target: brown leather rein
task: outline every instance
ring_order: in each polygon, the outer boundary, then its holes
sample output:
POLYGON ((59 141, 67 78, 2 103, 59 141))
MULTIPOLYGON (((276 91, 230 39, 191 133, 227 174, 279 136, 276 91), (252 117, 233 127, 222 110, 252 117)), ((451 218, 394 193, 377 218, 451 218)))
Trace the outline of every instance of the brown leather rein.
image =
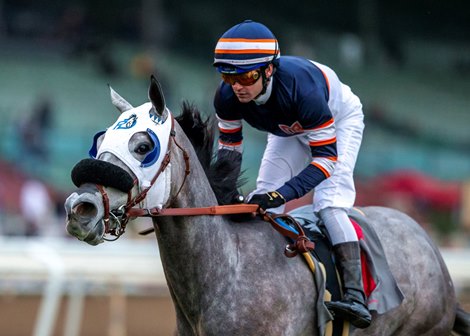
MULTIPOLYGON (((102 238, 108 241, 114 241, 124 234, 129 218, 142 217, 175 216, 223 215, 238 214, 245 214, 260 215, 264 220, 269 222, 275 229, 283 235, 290 238, 293 242, 287 245, 285 251, 286 256, 291 257, 314 249, 314 243, 307 238, 302 227, 296 220, 286 214, 278 215, 266 212, 256 204, 244 204, 222 205, 194 208, 159 208, 157 207, 149 209, 135 208, 134 206, 138 204, 144 200, 148 192, 160 175, 167 167, 171 160, 171 145, 168 149, 158 171, 152 179, 149 186, 133 198, 131 193, 133 188, 128 191, 128 199, 126 204, 115 210, 110 210, 108 195, 102 185, 96 185, 102 196, 104 211, 103 221, 105 226, 105 233, 115 237, 116 238, 102 238), (276 222, 276 217, 281 217, 289 222, 296 229, 298 233, 289 230, 276 222)), ((190 172, 189 156, 184 148, 177 143, 176 138, 176 134, 174 130, 174 117, 170 114, 172 126, 169 136, 178 149, 182 151, 185 164, 185 174, 182 182, 177 192, 172 199, 173 201, 179 195, 190 172)), ((146 235, 154 231, 154 227, 140 232, 141 235, 146 235)), ((138 183, 137 179, 134 184, 138 183)))
MULTIPOLYGON (((254 216, 259 214, 263 219, 268 222, 280 233, 284 236, 292 239, 293 243, 287 245, 284 252, 286 256, 293 257, 300 253, 304 253, 313 250, 315 246, 313 242, 307 237, 301 225, 291 216, 284 214, 275 214, 267 212, 259 208, 258 204, 235 204, 231 205, 223 205, 207 207, 193 208, 172 208, 160 209, 156 208, 150 209, 144 209, 134 208, 130 209, 128 213, 130 217, 147 217, 170 216, 180 216, 217 215, 245 214, 250 213, 254 216), (285 221, 289 222, 290 224, 298 233, 292 231, 279 224, 276 220, 279 216, 285 221)), ((138 232, 142 235, 146 235, 155 231, 154 227, 138 232)))

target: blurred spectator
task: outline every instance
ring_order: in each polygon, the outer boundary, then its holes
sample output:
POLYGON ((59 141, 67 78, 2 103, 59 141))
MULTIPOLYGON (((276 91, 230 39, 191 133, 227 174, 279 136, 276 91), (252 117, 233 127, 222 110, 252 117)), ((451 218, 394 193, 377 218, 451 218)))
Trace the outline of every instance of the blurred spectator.
POLYGON ((58 38, 69 46, 68 55, 74 57, 83 55, 89 49, 89 35, 90 27, 87 9, 80 5, 71 5, 66 7, 58 23, 57 36, 58 38))
POLYGON ((19 121, 18 130, 18 135, 19 135, 22 148, 25 152, 23 157, 30 157, 34 160, 38 160, 41 162, 47 162, 49 153, 47 142, 47 135, 52 126, 53 120, 53 106, 51 98, 46 95, 42 95, 34 105, 31 113, 26 115, 19 121))
POLYGON ((49 193, 45 185, 41 182, 34 179, 30 179, 25 182, 22 187, 20 197, 20 207, 21 213, 25 222, 25 235, 28 236, 47 235, 50 231, 51 225, 56 223, 54 219, 53 219, 55 208, 53 204, 49 193))
POLYGON ((130 71, 135 78, 142 79, 146 86, 149 79, 152 74, 157 78, 161 85, 165 93, 165 99, 167 104, 172 101, 171 93, 172 93, 170 77, 166 75, 168 73, 164 67, 159 65, 156 60, 159 57, 155 55, 150 51, 143 51, 135 54, 132 58, 129 64, 130 71))
POLYGON ((363 66, 364 60, 364 48, 363 44, 361 40, 357 35, 351 33, 347 33, 342 35, 339 41, 339 54, 342 64, 353 70, 359 70, 363 66))
POLYGON ((130 64, 130 68, 133 75, 137 78, 142 78, 147 81, 152 73, 153 74, 156 75, 156 67, 155 62, 152 55, 146 52, 142 52, 135 55, 132 59, 130 64))
POLYGON ((90 16, 89 9, 79 4, 74 4, 66 7, 60 20, 57 31, 57 36, 67 47, 66 52, 68 57, 79 58, 91 57, 98 71, 107 76, 113 76, 118 74, 119 70, 113 55, 110 39, 103 36, 90 16))
POLYGON ((406 60, 406 56, 404 51, 403 44, 402 36, 395 31, 391 31, 390 28, 384 30, 382 33, 381 40, 385 53, 386 60, 388 64, 393 66, 397 68, 402 68, 405 64, 406 60))
POLYGON ((4 228, 3 221, 4 223, 5 201, 5 194, 6 192, 3 181, 2 182, 2 178, 0 175, 0 236, 3 235, 4 228))

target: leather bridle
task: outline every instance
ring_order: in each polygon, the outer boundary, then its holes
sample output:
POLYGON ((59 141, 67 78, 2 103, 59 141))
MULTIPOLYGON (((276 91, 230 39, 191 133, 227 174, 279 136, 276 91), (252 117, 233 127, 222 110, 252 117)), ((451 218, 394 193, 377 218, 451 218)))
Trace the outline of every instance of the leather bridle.
MULTIPOLYGON (((182 152, 185 164, 185 171, 183 180, 178 190, 169 203, 170 204, 177 198, 183 187, 190 172, 190 167, 189 156, 187 152, 176 140, 176 133, 174 129, 175 123, 173 116, 169 114, 171 118, 171 128, 169 136, 170 139, 167 151, 158 170, 152 179, 150 185, 133 198, 132 195, 132 187, 127 193, 127 203, 116 209, 110 210, 109 198, 103 185, 95 184, 101 195, 104 209, 103 222, 105 228, 104 233, 115 238, 109 238, 103 237, 104 240, 113 241, 117 239, 124 234, 127 224, 131 218, 140 217, 173 216, 217 215, 248 213, 259 214, 259 206, 255 204, 240 204, 194 208, 164 208, 156 207, 149 209, 134 207, 144 200, 148 192, 170 163, 171 159, 171 141, 182 152)), ((153 231, 153 229, 142 231, 141 234, 147 234, 153 231)), ((140 181, 135 179, 134 186, 140 181)))
MULTIPOLYGON (((109 198, 103 185, 95 184, 102 197, 104 212, 103 221, 105 228, 105 235, 108 234, 116 238, 102 238, 105 240, 110 241, 117 240, 125 231, 129 218, 141 216, 139 210, 149 214, 159 208, 149 209, 132 208, 141 202, 146 198, 148 192, 167 167, 171 160, 171 142, 172 140, 176 147, 182 151, 185 164, 185 174, 182 182, 176 194, 173 196, 172 201, 178 196, 182 189, 190 172, 189 156, 186 151, 176 140, 176 133, 174 129, 175 123, 173 116, 169 114, 171 121, 171 128, 169 136, 168 148, 158 170, 150 182, 149 186, 144 189, 132 199, 132 187, 128 192, 127 203, 116 209, 110 211, 109 198)), ((134 182, 134 186, 139 183, 137 179, 134 182)))
MULTIPOLYGON (((292 239, 293 243, 287 245, 285 251, 285 255, 289 257, 295 256, 298 252, 303 253, 314 249, 314 243, 307 238, 300 224, 294 219, 287 215, 281 215, 288 220, 297 233, 287 229, 275 221, 280 215, 272 214, 265 211, 256 204, 244 204, 220 205, 208 207, 190 208, 163 208, 155 207, 150 209, 136 208, 135 206, 144 200, 148 192, 157 180, 160 175, 167 167, 171 160, 171 140, 176 147, 182 151, 185 164, 185 172, 183 180, 178 190, 169 203, 170 204, 174 201, 181 191, 190 172, 190 167, 189 156, 186 151, 176 140, 176 134, 174 128, 175 122, 173 116, 169 114, 171 118, 171 128, 169 136, 168 149, 158 170, 152 179, 150 185, 132 199, 132 187, 128 192, 127 203, 116 209, 110 211, 109 198, 103 185, 95 184, 101 195, 104 208, 103 222, 105 227, 104 233, 112 236, 115 238, 109 238, 103 237, 104 240, 113 241, 117 239, 124 234, 127 224, 131 218, 140 217, 175 216, 220 215, 251 213, 254 216, 261 215, 264 220, 269 222, 275 229, 283 235, 292 239)), ((143 235, 153 232, 153 228, 139 232, 143 235)), ((138 180, 134 180, 134 187, 138 182, 138 180)))

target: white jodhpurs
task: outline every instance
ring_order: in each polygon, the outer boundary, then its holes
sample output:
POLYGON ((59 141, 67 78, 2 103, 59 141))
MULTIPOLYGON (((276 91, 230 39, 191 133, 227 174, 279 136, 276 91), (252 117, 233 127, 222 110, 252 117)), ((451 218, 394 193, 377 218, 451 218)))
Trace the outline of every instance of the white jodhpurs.
MULTIPOLYGON (((334 245, 344 242, 358 240, 353 227, 345 212, 353 206, 356 194, 353 177, 353 172, 362 138, 363 126, 362 119, 337 128, 337 143, 338 159, 333 173, 330 177, 319 184, 314 190, 313 204, 314 212, 324 216, 325 223, 334 245)), ((276 190, 293 177, 300 173, 311 161, 312 157, 306 134, 289 137, 280 137, 268 133, 268 142, 262 159, 256 184, 256 189, 247 197, 249 198, 254 194, 276 190)), ((285 206, 269 210, 276 213, 282 213, 285 206)))
POLYGON ((357 235, 354 228, 349 219, 346 209, 342 208, 335 208, 330 207, 320 210, 320 215, 327 229, 331 239, 332 245, 334 246, 338 244, 347 242, 358 241, 357 235))

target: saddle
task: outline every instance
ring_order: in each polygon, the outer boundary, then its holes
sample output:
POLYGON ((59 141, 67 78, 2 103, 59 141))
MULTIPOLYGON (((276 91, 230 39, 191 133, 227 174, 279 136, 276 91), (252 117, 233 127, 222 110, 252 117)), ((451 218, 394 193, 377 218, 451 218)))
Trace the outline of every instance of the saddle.
MULTIPOLYGON (((314 214, 311 206, 307 205, 293 210, 287 214, 277 215, 270 215, 272 219, 268 220, 274 228, 286 237, 289 242, 284 253, 289 257, 293 257, 299 253, 311 255, 318 263, 323 271, 315 276, 316 281, 323 281, 327 298, 333 301, 341 300, 342 295, 341 281, 336 269, 332 243, 327 230, 321 219, 314 214)), ((352 209, 348 215, 356 231, 361 248, 361 258, 364 292, 368 300, 369 310, 382 314, 398 306, 403 301, 403 295, 397 285, 386 260, 382 245, 366 216, 359 209, 352 209)), ((341 320, 336 319, 332 321, 332 330, 323 334, 326 335, 339 336, 348 334, 348 325, 341 320)), ((317 309, 321 305, 317 302, 317 309)))
MULTIPOLYGON (((341 284, 336 269, 332 243, 328 232, 322 220, 312 214, 307 218, 300 213, 295 213, 272 215, 268 219, 273 225, 275 229, 288 238, 290 242, 286 247, 284 252, 287 257, 294 257, 299 253, 310 252, 324 267, 327 290, 331 293, 333 302, 341 299, 341 284)), ((367 297, 377 287, 368 264, 366 252, 362 250, 361 257, 363 272, 364 290, 367 297)), ((364 240, 364 235, 361 225, 354 218, 350 216, 350 220, 353 225, 359 240, 364 240)), ((362 222, 366 219, 362 218, 358 220, 362 222)))

